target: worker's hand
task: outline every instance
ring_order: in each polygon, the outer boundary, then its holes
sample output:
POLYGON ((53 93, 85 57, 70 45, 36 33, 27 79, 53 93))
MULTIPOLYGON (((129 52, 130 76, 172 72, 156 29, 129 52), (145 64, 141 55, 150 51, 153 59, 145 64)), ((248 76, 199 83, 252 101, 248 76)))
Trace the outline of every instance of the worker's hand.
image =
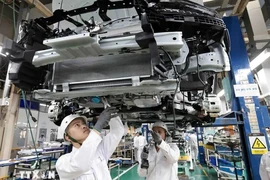
POLYGON ((114 107, 110 107, 106 109, 100 114, 98 121, 97 119, 97 122, 94 127, 94 129, 100 132, 101 132, 101 131, 104 127, 108 126, 109 120, 110 122, 111 118, 113 118, 119 115, 117 114, 118 110, 114 107))
POLYGON ((148 157, 149 151, 147 147, 145 146, 143 149, 141 156, 141 159, 148 159, 148 157))
POLYGON ((160 135, 161 134, 156 133, 155 131, 151 131, 152 136, 153 140, 156 144, 160 145, 162 141, 162 139, 160 135))
POLYGON ((143 149, 141 156, 141 168, 144 169, 148 169, 149 168, 149 164, 148 159, 149 150, 147 146, 146 145, 143 149))

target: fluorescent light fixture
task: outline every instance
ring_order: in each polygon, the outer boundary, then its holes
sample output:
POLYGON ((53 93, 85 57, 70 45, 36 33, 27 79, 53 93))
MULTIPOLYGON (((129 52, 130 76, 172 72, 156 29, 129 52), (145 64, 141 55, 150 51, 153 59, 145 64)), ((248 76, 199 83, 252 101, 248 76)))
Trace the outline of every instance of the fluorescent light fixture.
POLYGON ((46 107, 48 105, 41 103, 40 102, 40 106, 46 107))
POLYGON ((219 98, 223 96, 224 96, 225 92, 224 90, 221 90, 217 95, 219 98))
POLYGON ((250 62, 250 66, 251 70, 253 70, 261 64, 270 57, 270 49, 268 48, 267 48, 254 59, 250 62))
POLYGON ((203 2, 210 2, 215 0, 203 0, 203 2))

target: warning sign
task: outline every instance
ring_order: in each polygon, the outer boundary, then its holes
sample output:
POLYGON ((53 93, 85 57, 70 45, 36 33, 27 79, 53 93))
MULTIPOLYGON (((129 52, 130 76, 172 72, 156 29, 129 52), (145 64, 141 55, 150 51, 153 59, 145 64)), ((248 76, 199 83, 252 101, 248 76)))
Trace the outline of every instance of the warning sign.
POLYGON ((260 139, 256 138, 252 147, 254 149, 265 149, 266 147, 261 141, 260 139))
POLYGON ((266 143, 266 140, 264 134, 258 133, 254 133, 249 135, 249 139, 251 148, 252 154, 258 155, 267 153, 268 151, 266 143))

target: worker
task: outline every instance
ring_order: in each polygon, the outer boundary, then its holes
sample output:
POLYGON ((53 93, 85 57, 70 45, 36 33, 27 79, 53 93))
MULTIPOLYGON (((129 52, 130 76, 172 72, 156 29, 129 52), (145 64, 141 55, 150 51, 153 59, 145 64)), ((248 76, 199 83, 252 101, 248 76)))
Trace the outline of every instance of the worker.
POLYGON ((139 134, 137 131, 134 136, 133 142, 134 144, 134 152, 135 162, 138 162, 138 140, 139 134))
POLYGON ((147 143, 146 138, 141 134, 143 133, 139 132, 139 136, 137 137, 135 146, 137 149, 137 154, 138 162, 141 163, 141 155, 144 147, 147 143))
POLYGON ((197 135, 195 129, 192 129, 190 132, 188 140, 188 143, 190 150, 191 157, 190 162, 190 170, 194 170, 193 163, 197 164, 196 163, 198 158, 198 148, 197 135))
POLYGON ((260 163, 259 173, 261 178, 261 180, 270 180, 270 152, 267 153, 263 155, 262 155, 260 163))
POLYGON ((72 152, 64 155, 60 157, 56 163, 56 169, 58 173, 61 180, 69 180, 73 179, 78 180, 111 180, 110 173, 107 166, 107 162, 115 150, 121 140, 124 133, 124 127, 120 118, 117 114, 116 108, 111 107, 106 109, 101 113, 97 122, 92 130, 88 129, 87 121, 86 117, 82 116, 74 115, 70 115, 64 118, 60 126, 59 130, 62 132, 64 140, 72 143, 73 147, 72 152), (104 137, 101 136, 101 130, 109 124, 110 126, 110 132, 104 137))
POLYGON ((46 140, 46 139, 42 133, 40 137, 38 140, 38 147, 44 148, 43 147, 43 145, 46 140))
POLYGON ((152 133, 152 139, 155 144, 150 144, 144 147, 141 157, 142 158, 141 162, 138 167, 138 173, 140 177, 146 177, 146 180, 155 180, 159 179, 174 180, 178 180, 178 160, 180 155, 180 151, 175 143, 167 143, 167 139, 170 135, 167 127, 165 123, 161 121, 159 121, 153 124, 151 135, 152 133))

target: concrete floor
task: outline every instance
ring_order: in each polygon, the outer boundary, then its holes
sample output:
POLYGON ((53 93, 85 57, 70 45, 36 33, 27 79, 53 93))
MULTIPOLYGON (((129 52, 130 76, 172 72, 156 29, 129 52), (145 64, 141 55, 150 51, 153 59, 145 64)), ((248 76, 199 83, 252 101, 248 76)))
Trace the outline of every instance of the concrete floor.
MULTIPOLYGON (((186 164, 185 169, 185 171, 186 175, 181 175, 182 172, 183 174, 183 169, 179 169, 179 177, 183 176, 182 177, 183 180, 187 178, 184 177, 188 176, 189 178, 189 180, 215 180, 217 179, 217 175, 215 171, 215 170, 204 167, 200 165, 196 165, 194 168, 194 171, 189 171, 189 164, 186 164)), ((122 172, 127 171, 118 179, 121 180, 144 180, 144 178, 140 178, 137 173, 137 166, 139 165, 136 165, 131 168, 129 167, 124 167, 120 169, 120 173, 118 174, 124 173, 122 172)), ((118 169, 117 167, 111 170, 111 175, 113 180, 114 180, 115 177, 117 177, 118 169)), ((181 180, 181 178, 179 179, 181 180)))

